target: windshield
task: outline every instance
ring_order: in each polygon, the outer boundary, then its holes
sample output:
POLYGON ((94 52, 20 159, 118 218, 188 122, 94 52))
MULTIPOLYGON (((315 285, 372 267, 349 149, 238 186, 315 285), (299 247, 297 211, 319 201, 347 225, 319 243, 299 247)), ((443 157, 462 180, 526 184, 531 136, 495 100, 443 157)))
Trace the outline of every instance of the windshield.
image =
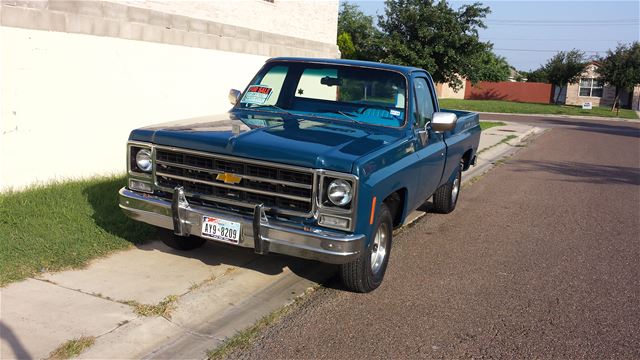
POLYGON ((237 107, 245 109, 256 108, 270 111, 304 115, 329 117, 341 120, 384 126, 397 127, 404 125, 405 111, 406 85, 404 77, 399 73, 383 70, 339 65, 304 63, 275 63, 267 64, 259 73, 258 73, 244 93, 237 107))

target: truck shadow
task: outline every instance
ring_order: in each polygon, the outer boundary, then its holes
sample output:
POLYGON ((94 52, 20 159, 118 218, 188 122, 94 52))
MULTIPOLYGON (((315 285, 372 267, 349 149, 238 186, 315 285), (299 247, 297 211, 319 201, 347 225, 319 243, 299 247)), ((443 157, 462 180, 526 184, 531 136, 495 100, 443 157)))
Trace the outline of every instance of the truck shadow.
POLYGON ((143 244, 135 245, 138 249, 151 252, 155 251, 196 260, 210 266, 237 267, 256 271, 268 275, 277 275, 288 269, 296 275, 323 285, 331 277, 335 275, 337 267, 333 265, 311 260, 303 259, 275 253, 270 253, 266 255, 257 255, 252 248, 240 247, 215 241, 206 241, 202 247, 187 251, 183 251, 170 248, 161 241, 163 236, 171 236, 171 232, 159 230, 157 240, 143 244))
POLYGON ((300 277, 322 284, 335 274, 336 267, 315 261, 301 259, 273 253, 265 256, 255 254, 253 249, 240 247, 212 241, 208 241, 200 248, 189 251, 181 251, 169 248, 162 241, 163 237, 171 236, 171 231, 156 228, 152 226, 129 219, 120 209, 118 203, 118 192, 125 183, 125 178, 114 178, 99 182, 86 188, 84 192, 94 211, 92 217, 98 227, 107 232, 131 243, 141 250, 150 252, 157 251, 187 258, 195 259, 209 266, 224 266, 245 268, 269 275, 276 275, 281 273, 287 268, 300 277))
POLYGON ((608 122, 604 121, 596 122, 597 120, 576 121, 575 119, 549 118, 537 118, 536 121, 543 125, 546 123, 555 126, 559 126, 578 131, 589 132, 635 138, 640 138, 640 127, 636 126, 638 122, 632 122, 622 123, 618 121, 612 121, 608 122))
POLYGON ((511 164, 511 170, 518 172, 545 172, 563 176, 555 181, 578 182, 596 184, 621 184, 640 185, 640 169, 636 168, 606 165, 600 165, 577 162, 565 162, 520 160, 511 164))
POLYGON ((508 114, 481 114, 481 121, 511 121, 515 118, 520 121, 526 119, 525 123, 529 125, 554 127, 578 131, 627 137, 634 138, 640 138, 640 121, 636 120, 619 121, 615 118, 610 118, 614 121, 599 120, 589 119, 589 115, 579 119, 573 118, 563 118, 561 114, 551 114, 543 116, 527 115, 524 117, 518 117, 518 115, 508 114))

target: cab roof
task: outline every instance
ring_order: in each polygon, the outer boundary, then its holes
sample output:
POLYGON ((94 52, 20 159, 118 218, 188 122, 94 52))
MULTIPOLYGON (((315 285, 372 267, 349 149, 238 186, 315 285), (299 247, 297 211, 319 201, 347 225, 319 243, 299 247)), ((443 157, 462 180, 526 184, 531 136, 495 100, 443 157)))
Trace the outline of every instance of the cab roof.
POLYGON ((357 60, 341 59, 319 58, 286 57, 278 57, 267 60, 267 62, 290 62, 311 63, 334 64, 339 65, 354 66, 367 67, 385 70, 389 70, 399 72, 407 76, 416 71, 425 72, 427 71, 419 68, 406 66, 396 65, 384 63, 365 61, 357 60))

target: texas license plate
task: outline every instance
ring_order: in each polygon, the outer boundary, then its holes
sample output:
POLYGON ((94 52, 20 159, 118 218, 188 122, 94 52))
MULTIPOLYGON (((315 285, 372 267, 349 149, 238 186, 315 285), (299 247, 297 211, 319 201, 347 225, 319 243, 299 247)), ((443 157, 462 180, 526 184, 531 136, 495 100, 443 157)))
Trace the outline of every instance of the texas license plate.
POLYGON ((202 227, 202 236, 217 240, 234 244, 238 244, 239 242, 241 230, 241 224, 239 223, 212 217, 203 216, 202 227))

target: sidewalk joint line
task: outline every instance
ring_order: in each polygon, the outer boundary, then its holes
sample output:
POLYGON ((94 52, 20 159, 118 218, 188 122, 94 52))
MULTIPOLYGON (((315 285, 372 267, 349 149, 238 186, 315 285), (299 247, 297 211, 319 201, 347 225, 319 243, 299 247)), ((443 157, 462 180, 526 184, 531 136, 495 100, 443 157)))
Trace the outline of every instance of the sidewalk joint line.
POLYGON ((71 288, 57 283, 53 281, 47 279, 43 279, 32 277, 31 278, 31 279, 42 282, 50 284, 64 289, 77 292, 86 295, 109 301, 126 305, 119 301, 115 299, 113 299, 109 297, 105 297, 100 294, 91 293, 78 289, 71 288))

